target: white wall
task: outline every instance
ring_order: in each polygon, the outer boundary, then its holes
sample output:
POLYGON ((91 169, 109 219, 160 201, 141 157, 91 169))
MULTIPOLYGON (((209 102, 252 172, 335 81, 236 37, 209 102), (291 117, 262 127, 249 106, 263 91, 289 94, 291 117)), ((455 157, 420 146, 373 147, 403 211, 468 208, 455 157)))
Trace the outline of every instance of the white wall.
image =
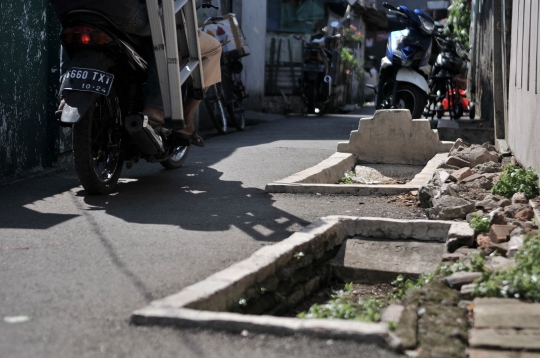
MULTIPOLYGON (((540 49, 539 36, 535 31, 529 32, 529 28, 537 29, 540 22, 538 16, 540 4, 536 1, 521 2, 525 11, 513 11, 512 27, 511 56, 509 88, 507 142, 518 161, 527 167, 531 166, 540 172, 540 81, 538 81, 540 69, 537 60, 537 54, 540 49), (534 16, 525 15, 530 13, 534 16)), ((514 9, 518 8, 518 0, 513 0, 514 9)))
POLYGON ((244 66, 244 70, 242 74, 242 80, 250 97, 245 100, 244 104, 247 109, 260 111, 262 108, 264 93, 265 65, 266 25, 267 9, 266 0, 257 0, 239 1, 237 0, 233 2, 233 9, 240 21, 241 27, 246 38, 247 43, 250 49, 250 55, 243 58, 242 62, 244 66))

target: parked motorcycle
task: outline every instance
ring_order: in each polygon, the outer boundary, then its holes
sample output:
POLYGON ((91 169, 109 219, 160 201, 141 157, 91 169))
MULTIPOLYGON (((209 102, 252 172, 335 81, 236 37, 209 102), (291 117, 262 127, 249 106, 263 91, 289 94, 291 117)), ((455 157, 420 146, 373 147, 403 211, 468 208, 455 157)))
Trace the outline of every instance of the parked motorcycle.
MULTIPOLYGON (((333 67, 332 62, 332 52, 326 48, 326 43, 332 39, 341 37, 341 34, 335 32, 339 27, 339 22, 335 21, 331 24, 333 31, 332 35, 325 34, 322 37, 313 39, 309 42, 305 42, 303 47, 302 62, 302 74, 299 81, 305 103, 303 111, 304 115, 311 114, 321 114, 325 112, 333 95, 334 80, 332 76, 333 67)), ((296 39, 301 40, 300 36, 295 35, 296 39)))
POLYGON ((388 41, 386 55, 381 62, 380 79, 376 89, 376 109, 383 109, 398 108, 409 109, 413 118, 420 118, 424 110, 427 101, 428 85, 428 78, 431 68, 428 62, 431 55, 432 45, 432 37, 435 31, 435 21, 426 13, 420 9, 411 10, 404 6, 396 7, 387 3, 383 3, 384 7, 395 13, 401 22, 405 25, 407 29, 391 32, 388 41))
POLYGON ((465 90, 461 89, 457 83, 456 77, 464 78, 467 74, 469 61, 467 48, 457 40, 441 37, 435 38, 441 50, 434 65, 430 76, 429 85, 430 90, 428 104, 423 116, 432 118, 436 115, 438 119, 442 118, 444 113, 448 112, 451 119, 459 119, 465 112, 469 112, 469 118, 474 119, 475 115, 475 109, 474 104, 467 99, 465 90))
MULTIPOLYGON (((59 125, 73 129, 73 152, 76 172, 85 190, 91 194, 104 194, 112 192, 115 188, 125 160, 128 169, 142 158, 151 163, 159 163, 167 169, 174 169, 182 166, 190 150, 189 141, 175 137, 172 130, 164 126, 154 129, 149 125, 147 117, 141 113, 143 109, 143 86, 147 77, 147 60, 153 51, 151 38, 135 36, 128 34, 119 29, 108 17, 99 12, 87 10, 76 10, 67 14, 63 20, 60 38, 71 60, 71 67, 63 76, 61 92, 66 103, 59 117, 59 125)), ((188 97, 188 89, 187 80, 182 89, 184 100, 188 97)), ((184 16, 195 16, 185 11, 184 16)), ((206 8, 212 4, 203 4, 206 8)))

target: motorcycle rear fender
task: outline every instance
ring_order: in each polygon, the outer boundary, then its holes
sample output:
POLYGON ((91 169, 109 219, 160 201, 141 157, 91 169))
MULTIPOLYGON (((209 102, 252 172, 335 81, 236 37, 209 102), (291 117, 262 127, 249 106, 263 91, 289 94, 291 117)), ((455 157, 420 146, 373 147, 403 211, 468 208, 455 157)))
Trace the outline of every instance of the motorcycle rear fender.
MULTIPOLYGON (((91 92, 68 90, 61 89, 61 94, 65 101, 65 103, 59 125, 64 126, 70 126, 76 123, 85 115, 94 99, 98 94, 91 92)), ((100 52, 92 51, 82 51, 74 54, 74 55, 70 62, 71 67, 89 68, 102 71, 106 71, 115 63, 111 58, 100 52)))
POLYGON ((319 72, 309 71, 305 72, 305 73, 308 80, 312 80, 312 81, 317 79, 319 72))
POLYGON ((396 81, 401 82, 407 82, 412 84, 418 87, 427 93, 429 92, 429 89, 427 81, 421 75, 410 68, 406 67, 402 67, 398 72, 396 76, 396 81))

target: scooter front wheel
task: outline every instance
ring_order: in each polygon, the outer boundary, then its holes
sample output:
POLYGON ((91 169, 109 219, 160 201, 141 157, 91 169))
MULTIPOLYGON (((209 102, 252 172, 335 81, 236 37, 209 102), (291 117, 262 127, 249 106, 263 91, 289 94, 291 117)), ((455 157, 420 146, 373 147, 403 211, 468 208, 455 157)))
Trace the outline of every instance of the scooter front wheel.
POLYGON ((408 109, 411 113, 412 118, 415 119, 421 118, 422 114, 427 102, 427 97, 425 93, 419 88, 413 85, 406 83, 399 83, 396 95, 395 107, 398 109, 408 109))

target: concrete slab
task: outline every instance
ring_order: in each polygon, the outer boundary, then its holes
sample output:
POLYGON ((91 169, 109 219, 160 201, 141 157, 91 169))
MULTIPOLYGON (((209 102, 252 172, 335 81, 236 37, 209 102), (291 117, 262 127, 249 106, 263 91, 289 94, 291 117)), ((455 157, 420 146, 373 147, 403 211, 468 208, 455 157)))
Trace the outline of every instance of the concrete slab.
POLYGON ((448 152, 452 146, 454 142, 440 142, 437 130, 431 130, 429 119, 412 119, 410 111, 406 110, 377 110, 372 118, 364 118, 360 119, 358 130, 352 131, 348 142, 338 143, 338 152, 354 154, 358 163, 378 163, 395 164, 424 165, 438 153, 448 152))
POLYGON ((484 298, 478 298, 474 300, 474 328, 497 328, 536 329, 540 330, 540 304, 534 303, 527 303, 512 299, 484 298))
POLYGON ((364 165, 357 165, 355 168, 355 173, 357 178, 361 178, 368 182, 377 182, 380 184, 384 184, 384 182, 390 182, 398 180, 407 181, 411 180, 423 170, 424 166, 401 165, 381 164, 366 164, 364 165))
POLYGON ((490 348, 507 349, 532 350, 536 351, 540 350, 540 330, 536 329, 513 329, 491 328, 485 328, 481 329, 477 328, 473 328, 470 332, 469 337, 469 346, 477 348, 490 348))
POLYGON ((410 276, 417 276, 423 273, 432 273, 440 262, 440 257, 445 251, 445 243, 424 242, 409 240, 391 240, 391 237, 387 240, 364 238, 357 238, 347 239, 333 262, 333 268, 337 271, 338 275, 346 281, 363 282, 387 282, 402 274, 406 274, 410 276))
POLYGON ((477 349, 473 348, 469 350, 469 358, 540 358, 540 353, 533 352, 513 351, 508 351, 481 349, 477 349))

